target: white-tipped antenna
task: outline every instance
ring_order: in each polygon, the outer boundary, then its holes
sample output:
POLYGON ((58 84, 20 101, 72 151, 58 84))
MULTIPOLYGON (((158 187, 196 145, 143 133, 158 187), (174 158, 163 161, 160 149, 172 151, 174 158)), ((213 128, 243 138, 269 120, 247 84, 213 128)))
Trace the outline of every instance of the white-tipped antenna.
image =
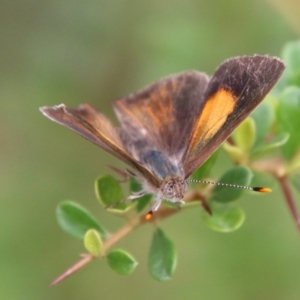
POLYGON ((229 187, 233 188, 237 188, 242 189, 249 190, 257 192, 266 193, 272 192, 273 191, 269 188, 265 187, 254 187, 238 185, 234 184, 217 182, 201 180, 192 179, 188 179, 187 182, 198 183, 209 184, 213 185, 229 187))

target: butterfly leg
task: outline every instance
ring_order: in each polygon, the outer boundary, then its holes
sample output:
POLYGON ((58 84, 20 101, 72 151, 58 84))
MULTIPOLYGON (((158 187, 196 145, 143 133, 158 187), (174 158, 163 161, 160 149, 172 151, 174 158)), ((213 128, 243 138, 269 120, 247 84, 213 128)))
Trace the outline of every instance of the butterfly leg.
POLYGON ((148 193, 144 192, 146 191, 140 190, 142 191, 132 193, 132 194, 124 198, 117 202, 110 205, 106 206, 106 210, 107 208, 111 208, 115 207, 120 204, 125 202, 134 200, 143 196, 148 193))

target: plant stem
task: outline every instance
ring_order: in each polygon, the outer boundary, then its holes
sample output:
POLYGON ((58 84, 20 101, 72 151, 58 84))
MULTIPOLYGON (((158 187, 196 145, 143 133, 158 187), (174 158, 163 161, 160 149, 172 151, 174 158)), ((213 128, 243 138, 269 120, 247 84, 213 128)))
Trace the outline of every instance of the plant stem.
MULTIPOLYGON (((132 219, 117 231, 108 238, 104 243, 104 248, 105 252, 106 252, 121 240, 127 236, 131 232, 137 228, 147 223, 154 223, 158 220, 167 218, 177 213, 182 210, 177 209, 173 209, 165 207, 162 207, 156 212, 150 220, 147 220, 145 216, 148 214, 137 216, 132 219)), ((82 259, 76 263, 51 283, 51 287, 59 283, 68 277, 81 269, 95 259, 94 255, 88 254, 84 254, 82 259)), ((187 193, 184 199, 185 202, 189 202, 197 200, 203 201, 203 196, 196 191, 192 191, 187 193)))
POLYGON ((291 189, 287 176, 284 175, 284 176, 277 177, 278 180, 280 184, 286 199, 287 203, 289 207, 293 217, 296 223, 298 229, 300 232, 300 217, 297 208, 295 200, 293 195, 291 189))
POLYGON ((79 270, 92 261, 95 257, 90 254, 86 254, 88 255, 84 255, 82 259, 75 264, 65 272, 56 279, 51 283, 51 286, 53 286, 57 284, 65 279, 79 270))

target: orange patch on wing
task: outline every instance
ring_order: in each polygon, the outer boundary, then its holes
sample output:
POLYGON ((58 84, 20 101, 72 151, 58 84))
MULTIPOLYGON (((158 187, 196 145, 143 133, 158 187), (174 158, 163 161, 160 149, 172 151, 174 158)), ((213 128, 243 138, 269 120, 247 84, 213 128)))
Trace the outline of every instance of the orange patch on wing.
POLYGON ((237 99, 231 92, 223 88, 222 88, 213 95, 207 100, 199 119, 196 124, 191 141, 190 147, 191 153, 196 148, 199 143, 204 142, 211 139, 222 127, 226 121, 228 117, 234 110, 236 105, 237 99))

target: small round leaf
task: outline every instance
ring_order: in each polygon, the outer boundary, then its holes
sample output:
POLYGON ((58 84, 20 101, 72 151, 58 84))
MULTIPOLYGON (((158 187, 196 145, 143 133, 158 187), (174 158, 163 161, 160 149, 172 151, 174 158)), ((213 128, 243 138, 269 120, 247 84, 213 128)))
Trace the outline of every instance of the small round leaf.
POLYGON ((86 232, 90 229, 96 229, 101 234, 104 239, 108 236, 108 233, 96 220, 87 210, 78 204, 74 202, 70 201, 64 201, 57 206, 56 212, 56 216, 59 224, 62 229, 66 232, 72 236, 83 240, 86 232))
POLYGON ((159 227, 154 233, 150 249, 149 258, 148 264, 151 275, 156 279, 160 281, 165 281, 171 279, 175 269, 177 261, 177 256, 175 246, 173 242, 165 234, 159 227))
POLYGON ((121 203, 117 205, 117 203, 123 199, 124 199, 124 195, 121 187, 120 184, 113 176, 109 175, 103 175, 98 178, 95 183, 95 187, 96 193, 97 198, 102 205, 106 207, 109 206, 116 204, 116 208, 121 210, 126 208, 126 204, 125 203, 121 203))
POLYGON ((122 275, 128 275, 132 273, 138 264, 136 260, 127 252, 123 250, 119 249, 115 249, 117 250, 112 250, 107 256, 107 260, 110 267, 119 274, 122 275))
POLYGON ((250 169, 244 166, 240 166, 232 168, 228 171, 222 176, 218 182, 220 183, 229 184, 233 186, 227 186, 219 185, 215 187, 212 193, 212 200, 220 202, 225 203, 233 201, 237 199, 241 196, 244 191, 244 188, 239 188, 236 186, 248 186, 250 183, 253 175, 250 169))
POLYGON ((227 142, 226 141, 223 145, 223 147, 224 149, 234 162, 238 163, 244 161, 245 159, 245 154, 243 150, 239 147, 235 145, 233 145, 227 142))
POLYGON ((212 216, 205 211, 203 211, 203 219, 206 226, 215 231, 227 233, 227 232, 231 232, 237 230, 243 223, 245 219, 244 213, 242 209, 237 207, 233 207, 227 204, 222 204, 213 202, 210 205, 212 212, 212 216))
POLYGON ((235 139, 237 146, 246 152, 247 152, 253 147, 256 137, 256 127, 255 123, 253 119, 249 117, 244 121, 241 124, 236 130, 234 134, 235 139))
POLYGON ((84 245, 87 251, 91 254, 96 257, 100 257, 103 253, 103 243, 100 235, 98 231, 94 229, 91 229, 87 231, 84 238, 84 245))

